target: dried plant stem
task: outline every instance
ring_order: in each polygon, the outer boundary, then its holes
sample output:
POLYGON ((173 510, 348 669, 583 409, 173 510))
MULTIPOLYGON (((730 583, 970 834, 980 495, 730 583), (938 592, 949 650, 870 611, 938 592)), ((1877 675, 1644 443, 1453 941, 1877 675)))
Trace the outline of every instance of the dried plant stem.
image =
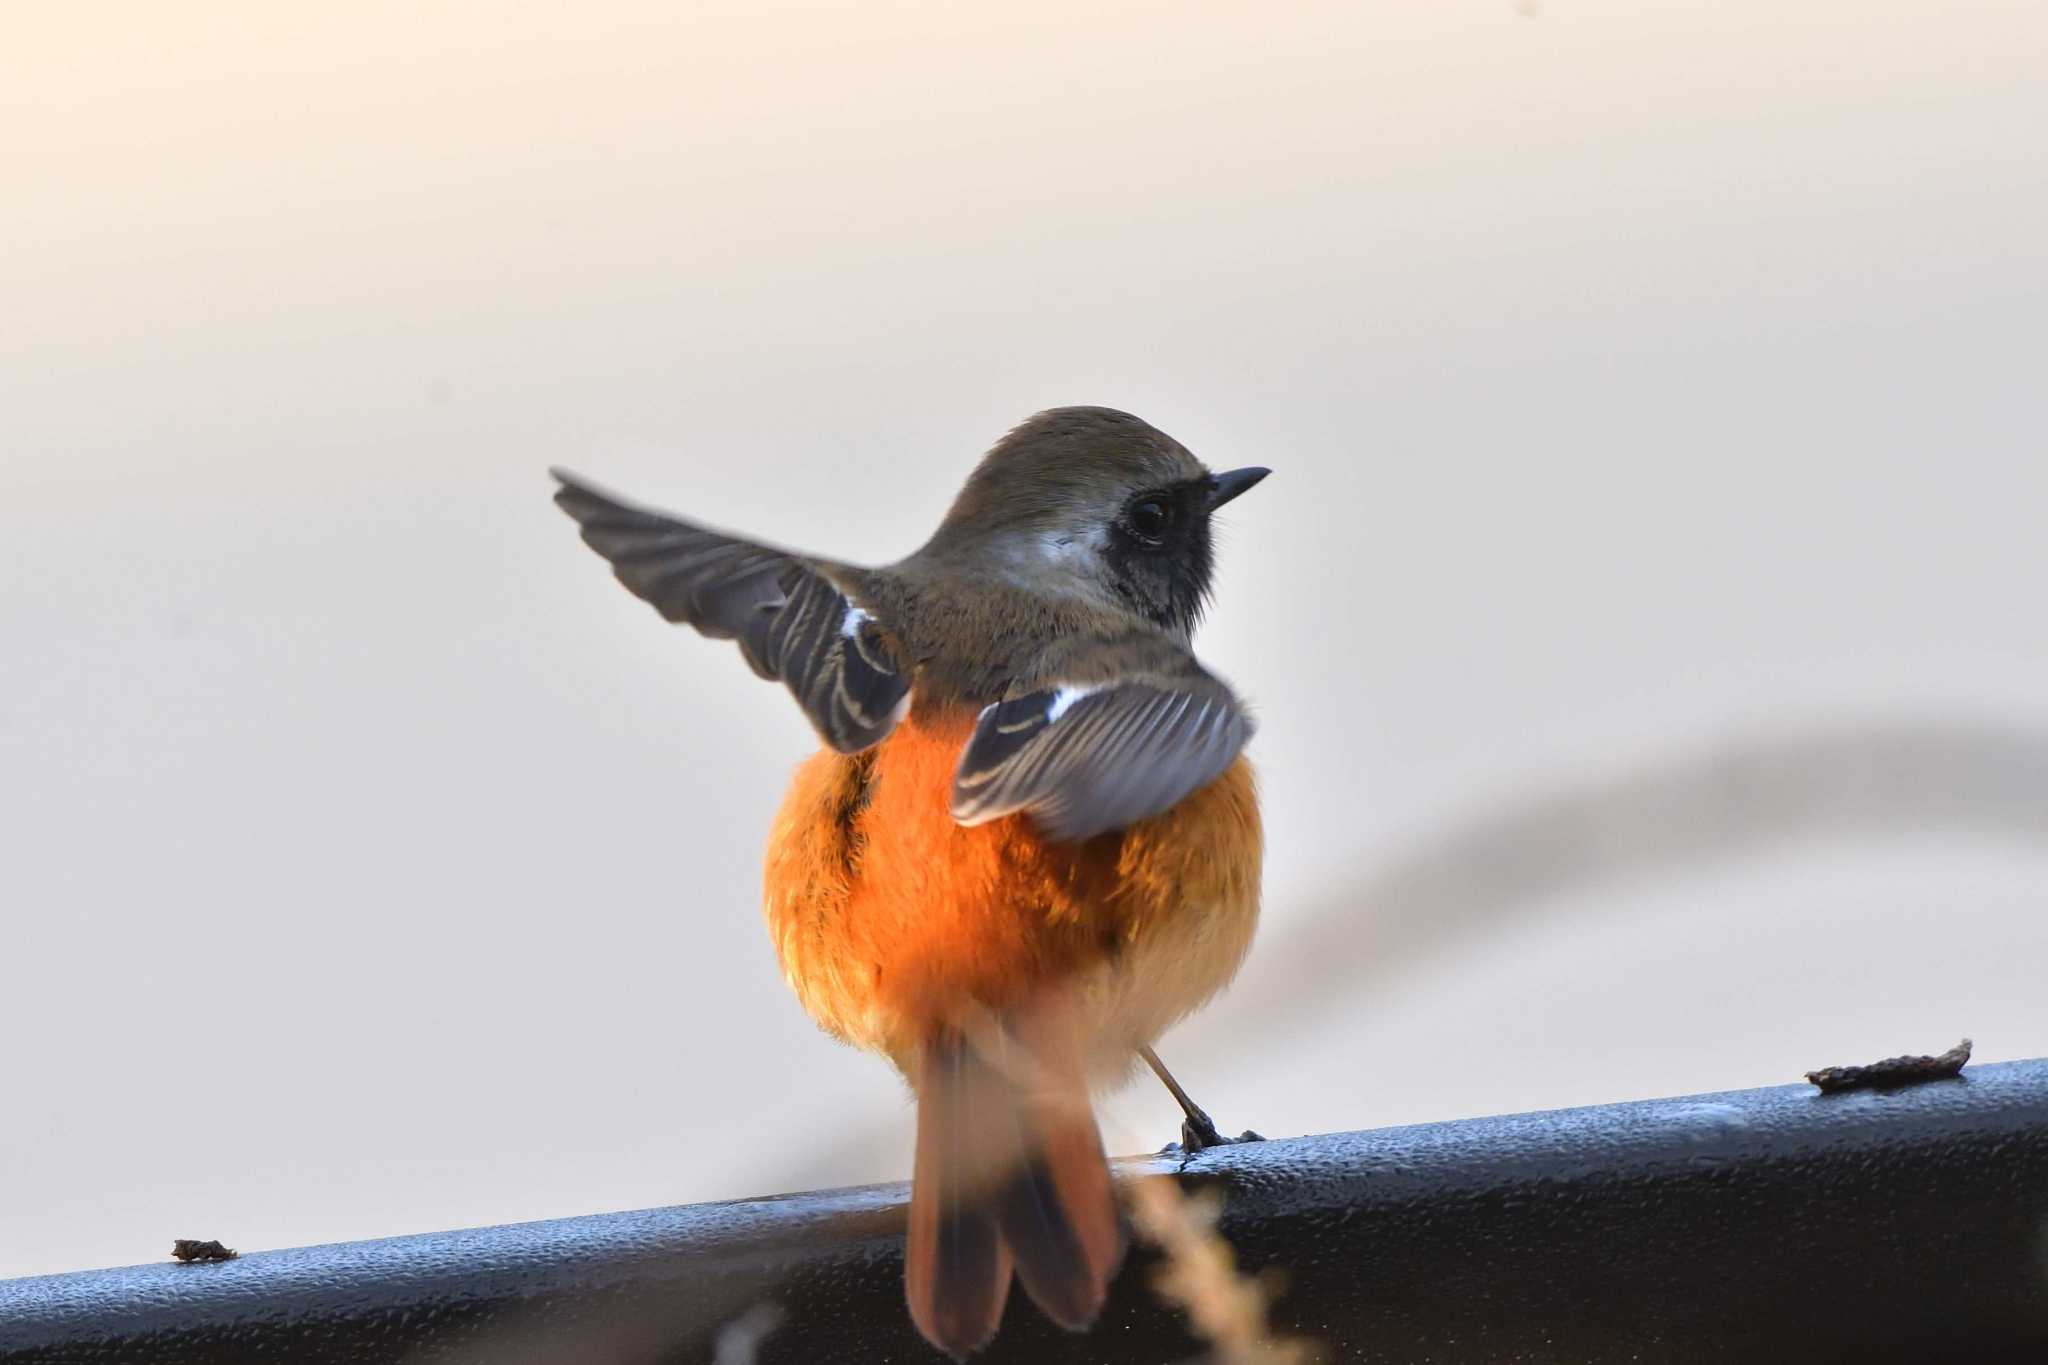
POLYGON ((1271 1336, 1266 1323, 1266 1309, 1277 1292, 1274 1276, 1248 1277, 1237 1270, 1233 1249, 1216 1228, 1222 1201, 1214 1192, 1187 1194, 1171 1176, 1144 1176, 1128 1185, 1134 1221, 1141 1235, 1160 1249, 1165 1259, 1156 1279, 1160 1295, 1186 1311, 1195 1333, 1213 1347, 1213 1365, 1304 1365, 1319 1358, 1313 1342, 1271 1336))

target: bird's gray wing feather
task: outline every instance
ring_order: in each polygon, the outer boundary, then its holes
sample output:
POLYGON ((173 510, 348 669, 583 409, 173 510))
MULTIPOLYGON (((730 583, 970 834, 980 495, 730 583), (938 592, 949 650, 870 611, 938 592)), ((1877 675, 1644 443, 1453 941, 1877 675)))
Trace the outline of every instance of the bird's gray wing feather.
POLYGON ((906 709, 911 683, 887 628, 861 606, 829 565, 622 502, 560 469, 555 502, 579 524, 583 540, 605 558, 626 589, 654 606, 667 621, 689 625, 710 638, 736 639, 746 660, 760 676, 785 683, 828 746, 845 754, 865 749, 888 734, 906 709))
POLYGON ((969 826, 1018 812, 1027 813, 1048 838, 1073 841, 1124 827, 1165 811, 1224 772, 1253 733, 1252 719, 1230 689, 1177 649, 1165 667, 1105 682, 1058 681, 1021 690, 982 711, 956 770, 950 807, 956 819, 969 826))

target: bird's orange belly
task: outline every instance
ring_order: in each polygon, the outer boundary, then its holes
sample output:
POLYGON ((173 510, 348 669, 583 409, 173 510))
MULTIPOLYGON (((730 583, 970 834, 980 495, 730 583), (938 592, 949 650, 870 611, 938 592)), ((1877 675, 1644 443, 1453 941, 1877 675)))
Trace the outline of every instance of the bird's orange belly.
POLYGON ((1127 1055, 1227 984, 1248 947, 1257 916, 1261 837, 1251 769, 1244 759, 1171 810, 1123 831, 1075 844, 1048 844, 1019 816, 963 828, 949 814, 952 775, 973 723, 965 712, 935 720, 913 715, 878 747, 853 757, 822 750, 799 769, 774 826, 765 869, 765 912, 784 974, 807 1009, 833 1035, 903 1060, 937 1028, 959 1024, 969 1010, 1012 1008, 1054 989, 1068 989, 1090 1012, 1085 1024, 1105 1055, 1127 1055))

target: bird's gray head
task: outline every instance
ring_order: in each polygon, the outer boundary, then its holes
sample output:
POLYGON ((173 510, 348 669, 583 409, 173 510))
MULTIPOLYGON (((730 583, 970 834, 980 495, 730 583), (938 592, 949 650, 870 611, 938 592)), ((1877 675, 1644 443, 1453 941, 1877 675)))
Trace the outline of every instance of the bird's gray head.
POLYGON ((1262 467, 1213 474, 1180 443, 1132 415, 1103 407, 1067 407, 1041 412, 1009 432, 979 463, 923 554, 1008 577, 1049 591, 1076 591, 1112 598, 1183 637, 1190 633, 1206 602, 1212 571, 1211 514, 1268 474, 1262 467))

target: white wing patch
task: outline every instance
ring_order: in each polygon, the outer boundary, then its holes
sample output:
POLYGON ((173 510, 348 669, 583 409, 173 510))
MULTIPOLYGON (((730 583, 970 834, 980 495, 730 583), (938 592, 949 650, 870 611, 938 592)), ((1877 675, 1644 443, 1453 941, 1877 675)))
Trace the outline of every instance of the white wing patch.
POLYGON ((1101 690, 1100 685, 1063 685, 1056 689, 1045 715, 1046 723, 1056 722, 1078 701, 1101 690))

